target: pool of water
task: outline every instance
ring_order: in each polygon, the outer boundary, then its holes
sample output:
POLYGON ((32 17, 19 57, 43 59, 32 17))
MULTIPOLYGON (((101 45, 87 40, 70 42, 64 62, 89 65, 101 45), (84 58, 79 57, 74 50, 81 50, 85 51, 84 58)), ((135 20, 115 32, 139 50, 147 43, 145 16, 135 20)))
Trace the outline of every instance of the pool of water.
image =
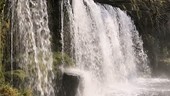
POLYGON ((102 95, 105 96, 170 96, 170 80, 166 79, 154 78, 141 78, 137 79, 132 81, 132 82, 124 84, 115 84, 111 86, 106 88, 108 90, 105 90, 105 94, 102 95))

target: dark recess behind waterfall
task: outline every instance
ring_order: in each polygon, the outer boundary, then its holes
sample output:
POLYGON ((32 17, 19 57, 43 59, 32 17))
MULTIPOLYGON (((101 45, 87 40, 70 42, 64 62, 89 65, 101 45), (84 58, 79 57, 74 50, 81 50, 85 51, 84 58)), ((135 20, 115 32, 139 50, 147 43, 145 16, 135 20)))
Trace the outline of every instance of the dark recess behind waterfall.
POLYGON ((61 0, 47 0, 48 11, 49 17, 49 28, 51 32, 52 36, 52 50, 55 51, 61 51, 61 45, 62 47, 61 42, 61 38, 60 34, 61 28, 61 15, 60 6, 61 0))
MULTIPOLYGON (((142 4, 139 4, 139 10, 134 10, 132 9, 133 5, 131 1, 132 0, 93 0, 96 2, 103 4, 107 4, 112 5, 112 6, 121 8, 122 10, 126 10, 127 12, 131 17, 133 19, 138 31, 139 31, 140 35, 141 35, 144 42, 144 48, 148 56, 150 64, 149 62, 149 64, 153 72, 153 74, 154 76, 161 75, 160 73, 162 73, 168 76, 170 71, 168 69, 170 68, 168 64, 166 62, 162 62, 162 60, 163 60, 170 57, 168 53, 167 57, 162 51, 166 48, 170 49, 169 39, 170 33, 170 31, 168 27, 170 15, 169 9, 169 7, 164 9, 168 11, 164 11, 167 13, 161 13, 165 15, 162 16, 163 19, 158 18, 154 15, 158 14, 153 12, 155 11, 150 7, 145 8, 142 4), (159 22, 159 24, 156 23, 156 20, 160 21, 159 22), (140 18, 139 18, 138 14, 140 11, 140 18), (125 6, 126 8, 126 9, 124 8, 125 6), (150 19, 151 17, 152 19, 152 20, 150 19), (155 19, 155 23, 154 21, 155 19)), ((60 8, 60 4, 61 0, 47 0, 48 4, 49 22, 49 26, 52 33, 53 41, 53 51, 61 51, 61 38, 60 34, 61 30, 61 16, 60 12, 61 12, 60 8)), ((169 2, 167 5, 169 4, 170 6, 169 2)), ((169 49, 168 52, 170 52, 169 49)), ((147 5, 150 6, 152 5, 147 5)))

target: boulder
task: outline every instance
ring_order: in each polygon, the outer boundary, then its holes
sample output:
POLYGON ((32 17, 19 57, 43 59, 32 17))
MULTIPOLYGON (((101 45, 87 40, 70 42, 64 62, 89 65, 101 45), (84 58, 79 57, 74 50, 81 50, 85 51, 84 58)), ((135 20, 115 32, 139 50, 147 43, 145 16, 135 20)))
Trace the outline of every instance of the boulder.
POLYGON ((62 79, 62 83, 61 87, 59 91, 59 94, 56 96, 76 96, 77 89, 79 84, 80 77, 78 76, 65 73, 64 72, 62 79))

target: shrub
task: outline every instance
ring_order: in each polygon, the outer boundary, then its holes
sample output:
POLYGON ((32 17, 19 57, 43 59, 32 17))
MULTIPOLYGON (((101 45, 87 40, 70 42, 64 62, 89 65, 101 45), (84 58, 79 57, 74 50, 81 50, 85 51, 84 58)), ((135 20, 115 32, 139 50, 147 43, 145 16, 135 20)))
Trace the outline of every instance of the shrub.
POLYGON ((2 85, 0 88, 0 96, 20 96, 19 91, 16 89, 8 85, 2 85))

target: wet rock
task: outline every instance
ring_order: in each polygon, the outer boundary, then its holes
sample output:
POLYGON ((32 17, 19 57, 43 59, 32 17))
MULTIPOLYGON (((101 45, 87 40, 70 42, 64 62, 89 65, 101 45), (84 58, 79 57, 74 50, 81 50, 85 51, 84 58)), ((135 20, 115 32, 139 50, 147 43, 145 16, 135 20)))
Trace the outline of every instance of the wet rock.
POLYGON ((79 76, 75 76, 65 73, 63 74, 62 83, 62 87, 60 88, 59 95, 56 96, 76 96, 77 89, 79 84, 79 81, 80 77, 79 76))

